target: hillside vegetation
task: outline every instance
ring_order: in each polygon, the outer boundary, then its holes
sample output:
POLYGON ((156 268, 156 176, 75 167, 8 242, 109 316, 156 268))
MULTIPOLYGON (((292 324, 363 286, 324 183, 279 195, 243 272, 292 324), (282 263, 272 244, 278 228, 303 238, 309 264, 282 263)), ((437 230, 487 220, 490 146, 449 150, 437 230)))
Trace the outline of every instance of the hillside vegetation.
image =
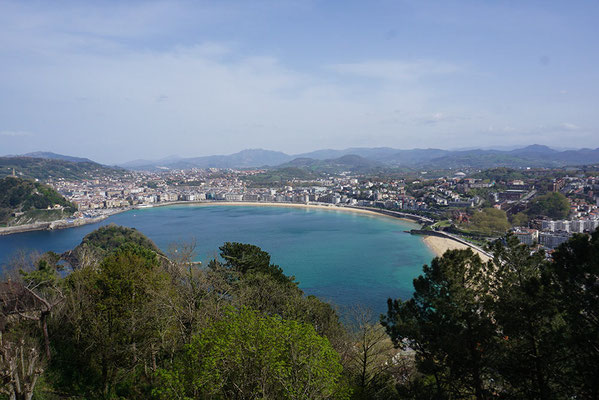
POLYGON ((0 177, 11 176, 14 170, 18 177, 33 179, 46 180, 51 178, 56 179, 60 178, 69 180, 84 179, 90 179, 102 176, 119 176, 126 172, 122 169, 109 167, 94 162, 88 161, 77 162, 60 159, 56 159, 25 157, 0 157, 0 177))
POLYGON ((248 175, 243 177, 243 180, 247 182, 250 186, 257 187, 270 187, 276 185, 280 186, 290 184, 295 180, 307 181, 319 178, 319 174, 297 167, 286 167, 284 168, 279 168, 265 171, 265 172, 253 175, 248 175))
POLYGON ((0 392, 12 399, 291 399, 411 400, 452 399, 484 400, 495 399, 593 399, 599 388, 599 338, 596 325, 599 307, 599 234, 576 236, 553 252, 551 262, 510 235, 492 244, 493 262, 485 263, 470 250, 451 250, 424 266, 422 274, 414 280, 414 298, 388 301, 388 312, 379 323, 362 309, 347 311, 343 321, 332 306, 312 296, 306 296, 293 277, 286 276, 265 251, 251 244, 229 242, 220 247, 220 256, 202 267, 192 262, 195 256, 191 245, 180 245, 164 257, 150 240, 131 228, 108 226, 89 234, 78 248, 85 254, 85 262, 65 276, 61 256, 50 252, 29 263, 24 259, 11 267, 18 272, 0 284, 0 352, 0 392))
POLYGON ((85 236, 80 244, 73 249, 62 254, 62 258, 69 263, 72 268, 75 269, 85 266, 89 259, 100 259, 113 251, 126 244, 131 244, 146 249, 155 253, 161 257, 165 257, 163 253, 152 241, 135 229, 111 224, 107 226, 101 227, 85 236))
POLYGON ((342 150, 323 149, 307 153, 291 155, 280 152, 258 149, 250 149, 228 155, 218 155, 202 157, 182 158, 176 157, 153 161, 141 160, 123 164, 125 168, 144 170, 203 168, 230 168, 285 167, 293 166, 317 168, 323 172, 334 170, 359 170, 363 172, 372 169, 390 168, 399 166, 420 169, 451 169, 472 168, 481 169, 503 167, 519 168, 528 167, 557 167, 571 165, 595 164, 599 162, 599 149, 587 149, 558 151, 542 145, 532 145, 523 148, 512 150, 485 150, 481 149, 465 150, 418 149, 404 150, 389 148, 350 148, 342 150))
POLYGON ((531 217, 546 216, 553 219, 563 219, 567 217, 570 211, 570 203, 567 197, 560 193, 556 192, 550 192, 536 198, 532 201, 528 212, 531 217))
POLYGON ((499 235, 504 234, 511 227, 505 211, 493 208, 485 208, 480 211, 476 211, 472 216, 469 223, 465 225, 467 230, 484 235, 499 235))
POLYGON ((71 215, 76 211, 76 207, 52 188, 41 183, 13 177, 6 177, 0 180, 0 226, 11 225, 18 225, 29 223, 44 221, 50 221, 66 217, 71 215))

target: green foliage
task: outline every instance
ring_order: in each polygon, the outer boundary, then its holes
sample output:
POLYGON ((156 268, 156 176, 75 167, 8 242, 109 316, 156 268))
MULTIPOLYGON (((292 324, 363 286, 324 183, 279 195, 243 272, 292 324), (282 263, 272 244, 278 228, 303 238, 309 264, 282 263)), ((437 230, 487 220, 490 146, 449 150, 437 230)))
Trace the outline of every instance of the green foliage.
MULTIPOLYGON (((338 354, 330 342, 340 345, 344 330, 333 307, 314 297, 306 297, 293 281, 284 275, 279 267, 270 264, 270 255, 256 246, 228 243, 221 249, 224 262, 213 262, 211 268, 202 268, 190 262, 194 257, 189 249, 175 253, 181 257, 168 260, 156 251, 150 241, 138 232, 122 227, 111 226, 102 228, 87 236, 81 249, 95 249, 94 261, 85 263, 65 278, 58 277, 66 296, 61 313, 51 320, 53 360, 44 376, 44 382, 53 382, 47 390, 92 399, 149 398, 152 391, 166 399, 176 390, 189 390, 189 381, 176 382, 192 373, 210 380, 210 387, 202 396, 220 398, 218 394, 245 383, 234 380, 235 376, 252 377, 244 387, 254 394, 256 381, 268 380, 274 399, 286 390, 288 398, 304 398, 297 390, 308 390, 308 395, 317 398, 348 397, 342 381, 338 354), (210 359, 206 358, 192 362, 184 358, 192 350, 219 360, 221 370, 211 368, 180 373, 185 369, 210 359), (262 373, 253 369, 253 360, 265 368, 262 373), (245 362, 234 368, 230 363, 240 360, 245 362)), ((48 262, 27 276, 45 280, 59 256, 47 255, 48 262)))
POLYGON ((353 346, 347 347, 343 355, 345 373, 352 389, 352 399, 359 400, 370 400, 397 399, 399 395, 396 385, 397 377, 402 376, 406 366, 410 363, 393 344, 382 325, 376 321, 371 312, 358 306, 348 312, 345 319, 349 333, 348 337, 353 346))
POLYGON ((280 168, 269 170, 265 172, 257 174, 244 176, 242 179, 252 186, 257 187, 262 187, 283 186, 291 183, 295 180, 301 180, 305 181, 310 180, 314 180, 318 178, 319 174, 310 171, 302 168, 294 167, 288 167, 284 168, 280 168))
POLYGON ((134 245, 149 250, 157 255, 164 262, 166 258, 161 250, 148 238, 133 228, 131 228, 110 224, 110 225, 101 227, 85 236, 80 244, 73 249, 62 254, 62 259, 68 262, 73 269, 77 269, 90 263, 96 263, 100 261, 111 252, 125 245, 134 245))
POLYGON ((576 235, 569 241, 561 245, 553 254, 553 263, 549 263, 549 270, 555 295, 559 300, 558 306, 563 315, 567 331, 562 338, 562 345, 568 357, 562 357, 563 361, 574 374, 568 374, 568 385, 572 388, 571 393, 575 393, 582 398, 595 398, 599 392, 599 288, 597 284, 599 276, 599 229, 590 236, 584 235, 576 235))
POLYGON ((551 262, 546 261, 543 252, 535 252, 512 236, 494 243, 491 250, 496 258, 484 265, 468 251, 452 251, 435 260, 414 283, 415 291, 413 299, 406 301, 389 301, 389 311, 382 321, 397 346, 415 349, 419 375, 400 387, 400 391, 406 398, 423 399, 475 398, 481 400, 494 398, 551 400, 555 399, 596 398, 599 391, 599 330, 597 325, 599 304, 599 232, 592 236, 578 235, 558 248, 551 262))
POLYGON ((430 396, 439 399, 458 398, 475 395, 480 399, 490 395, 493 389, 487 384, 491 373, 489 359, 496 344, 494 327, 491 316, 479 307, 485 300, 484 278, 487 267, 471 250, 448 250, 442 258, 435 258, 429 266, 423 266, 424 274, 414 280, 415 294, 409 301, 389 300, 389 312, 381 321, 398 347, 408 345, 416 350, 416 359, 418 367, 424 374, 435 376, 434 386, 426 388, 430 396))
POLYGON ((469 230, 487 235, 502 234, 506 232, 510 227, 505 211, 493 208, 484 208, 482 211, 476 212, 471 216, 470 222, 467 226, 469 230))
POLYGON ((550 192, 538 197, 533 200, 529 208, 528 213, 531 217, 535 217, 544 216, 553 219, 563 219, 567 217, 570 211, 570 204, 568 199, 563 194, 556 192, 550 192))
MULTIPOLYGON (((286 276, 280 267, 270 263, 270 255, 257 246, 247 244, 227 242, 220 248, 225 270, 232 270, 239 279, 235 281, 232 290, 235 295, 233 303, 240 307, 246 306, 269 315, 278 315, 283 318, 290 319, 312 324, 319 334, 324 335, 335 343, 343 334, 343 330, 337 314, 332 306, 313 296, 305 296, 302 290, 298 288, 294 278, 286 276)), ((213 267, 221 264, 211 263, 213 267)))
POLYGON ((270 263, 270 255, 257 246, 253 245, 234 242, 227 242, 219 248, 221 252, 220 255, 224 261, 224 266, 233 270, 239 273, 243 276, 255 273, 261 273, 269 275, 279 282, 286 283, 293 285, 294 277, 287 277, 283 272, 282 268, 276 265, 270 263))
POLYGON ((5 224, 9 222, 12 213, 27 212, 38 210, 45 210, 49 207, 56 205, 63 207, 68 216, 76 211, 76 207, 57 192, 49 186, 36 182, 13 177, 7 177, 0 180, 0 224, 5 224))
POLYGON ((60 277, 59 272, 62 268, 58 263, 60 256, 53 252, 48 252, 41 257, 37 262, 37 268, 31 271, 19 270, 19 273, 27 286, 36 288, 36 290, 47 288, 58 287, 60 284, 60 277))
POLYGON ((108 167, 91 161, 80 162, 76 162, 64 160, 27 157, 0 157, 0 176, 7 176, 11 175, 14 167, 17 174, 25 178, 32 179, 46 180, 50 178, 77 179, 89 179, 102 176, 121 176, 126 171, 121 169, 108 167))
POLYGON ((312 326, 271 316, 266 316, 245 307, 237 310, 229 309, 221 320, 216 321, 194 338, 179 359, 175 360, 171 368, 160 370, 158 374, 160 381, 153 393, 162 399, 230 398, 313 399, 345 398, 347 393, 340 382, 342 369, 338 355, 329 344, 328 340, 318 335, 312 326))
POLYGON ((60 322, 61 332, 56 344, 58 351, 53 371, 56 375, 56 381, 69 390, 93 397, 111 398, 118 394, 132 396, 130 385, 136 380, 147 379, 143 372, 150 366, 155 355, 152 349, 157 347, 165 327, 167 315, 160 311, 163 306, 161 301, 168 296, 170 280, 161 267, 155 252, 131 243, 126 243, 106 256, 97 268, 87 267, 73 272, 67 279, 68 296, 66 313, 60 322))
POLYGON ((295 285, 291 285, 287 282, 281 281, 268 274, 260 273, 252 273, 237 282, 232 290, 234 294, 233 304, 239 307, 246 306, 268 315, 277 315, 285 319, 289 319, 311 324, 319 334, 326 336, 333 344, 337 344, 345 335, 337 314, 332 306, 313 296, 305 296, 302 290, 295 285))
POLYGON ((564 369, 563 356, 564 356, 563 339, 567 328, 558 307, 559 300, 548 283, 547 266, 542 252, 531 253, 530 248, 520 244, 515 237, 509 236, 505 245, 499 241, 494 244, 493 249, 495 270, 493 284, 490 289, 491 301, 487 308, 492 311, 498 327, 503 337, 494 365, 499 375, 506 384, 505 391, 518 398, 569 398, 562 391, 563 387, 560 382, 568 371, 564 369))
POLYGON ((111 224, 107 226, 101 227, 87 235, 83 238, 81 244, 84 245, 88 245, 108 252, 117 249, 125 244, 134 244, 138 246, 152 251, 156 253, 163 254, 154 243, 144 235, 137 231, 136 229, 111 224))
POLYGON ((510 218, 510 223, 515 227, 527 227, 529 222, 529 218, 528 215, 523 212, 519 212, 519 213, 511 215, 510 218))
POLYGON ((433 260, 415 281, 412 300, 389 300, 388 314, 382 318, 383 329, 366 316, 354 331, 341 324, 332 306, 304 293, 259 246, 226 242, 221 248, 222 261, 212 261, 210 269, 194 265, 192 248, 181 252, 167 260, 145 236, 128 228, 109 226, 90 234, 83 242, 102 256, 62 278, 59 254, 47 253, 18 276, 39 298, 35 310, 14 314, 14 308, 1 308, 7 325, 2 336, 3 343, 22 343, 42 356, 44 372, 33 370, 40 378, 34 398, 141 399, 219 399, 223 398, 316 399, 346 398, 361 399, 553 399, 596 398, 599 391, 599 234, 577 235, 557 249, 549 262, 542 252, 533 252, 511 235, 492 244, 493 261, 486 263, 469 250, 452 250, 433 260))

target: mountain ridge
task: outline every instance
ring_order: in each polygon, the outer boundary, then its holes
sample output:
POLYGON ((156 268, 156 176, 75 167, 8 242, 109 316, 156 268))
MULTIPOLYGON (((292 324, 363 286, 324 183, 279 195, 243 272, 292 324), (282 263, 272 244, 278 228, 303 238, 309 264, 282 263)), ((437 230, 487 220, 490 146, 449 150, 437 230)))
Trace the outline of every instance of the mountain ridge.
POLYGON ((19 158, 26 157, 31 158, 50 159, 67 161, 74 162, 95 162, 88 158, 78 157, 60 154, 48 151, 37 151, 35 152, 31 152, 18 155, 10 155, 2 156, 8 158, 12 157, 13 158, 19 158))
POLYGON ((125 168, 149 171, 163 169, 218 168, 257 168, 299 166, 308 167, 317 165, 319 161, 326 161, 330 164, 334 160, 350 155, 358 156, 362 159, 354 159, 359 164, 364 164, 363 159, 378 163, 381 167, 440 168, 458 168, 465 167, 488 168, 500 166, 527 167, 555 167, 599 163, 599 148, 559 151, 545 145, 535 144, 511 150, 478 149, 462 150, 447 150, 432 148, 396 149, 388 147, 352 147, 345 149, 324 149, 292 155, 276 151, 260 149, 248 149, 228 155, 217 155, 197 157, 181 158, 169 163, 165 159, 133 167, 126 165, 131 163, 119 164, 125 168))
MULTIPOLYGON (((574 150, 557 150, 545 145, 534 144, 510 150, 482 149, 448 150, 431 148, 397 149, 389 147, 352 147, 344 149, 324 149, 292 155, 277 151, 254 148, 227 155, 214 155, 195 157, 170 156, 156 160, 139 159, 120 164, 115 167, 129 170, 148 171, 218 168, 282 168, 289 167, 312 168, 323 168, 328 171, 334 171, 333 164, 339 169, 346 168, 351 171, 364 171, 370 169, 389 169, 396 168, 421 169, 485 168, 504 167, 555 167, 572 166, 599 163, 599 149, 586 148, 574 150)), ((34 152, 21 155, 0 157, 0 166, 10 167, 10 160, 23 164, 27 159, 32 164, 36 160, 54 160, 55 164, 67 162, 74 163, 76 168, 111 168, 85 158, 64 155, 48 152, 34 152)))
MULTIPOLYGON (((121 175, 127 171, 119 167, 108 166, 91 161, 69 161, 65 159, 55 158, 40 158, 24 156, 6 156, 0 158, 0 178, 11 175, 14 173, 19 177, 32 179, 45 180, 52 178, 75 179, 89 179, 101 176, 109 176, 121 175)), ((78 157, 71 157, 76 159, 78 157)))

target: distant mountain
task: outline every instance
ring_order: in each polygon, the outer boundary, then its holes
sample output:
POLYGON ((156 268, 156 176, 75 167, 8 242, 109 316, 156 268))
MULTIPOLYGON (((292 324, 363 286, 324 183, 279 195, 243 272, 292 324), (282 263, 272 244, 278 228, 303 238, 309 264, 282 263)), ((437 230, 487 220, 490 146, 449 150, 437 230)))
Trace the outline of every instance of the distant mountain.
POLYGON ((52 159, 68 161, 75 162, 94 162, 87 158, 83 158, 53 153, 54 152, 45 152, 39 151, 37 152, 33 152, 20 155, 20 157, 27 157, 47 159, 52 159))
POLYGON ((484 169, 498 167, 561 167, 571 165, 575 165, 594 164, 599 163, 599 149, 589 149, 558 151, 542 145, 532 145, 521 149, 517 149, 509 151, 491 150, 480 150, 458 151, 450 152, 444 156, 430 160, 422 165, 431 168, 458 168, 471 167, 484 169))
POLYGON ((446 155, 451 153, 450 151, 438 149, 430 149, 395 150, 396 152, 392 154, 378 158, 381 162, 385 162, 392 165, 411 166, 419 164, 424 164, 432 160, 446 155))
POLYGON ((176 169, 207 168, 254 168, 258 167, 279 165, 292 159, 293 157, 281 152, 258 149, 250 149, 229 155, 219 155, 189 158, 181 158, 174 160, 159 160, 146 163, 145 165, 138 160, 134 162, 121 164, 120 166, 125 168, 141 170, 176 169))
POLYGON ((571 165, 594 164, 599 163, 599 148, 593 149, 589 149, 586 148, 578 150, 568 150, 560 152, 556 157, 562 164, 567 165, 571 165))
POLYGON ((319 173, 337 173, 347 171, 358 173, 370 172, 377 169, 385 168, 384 164, 353 154, 349 154, 333 159, 320 160, 304 157, 297 158, 279 166, 276 168, 300 168, 319 173))
POLYGON ((306 153, 303 153, 295 155, 294 158, 299 159, 318 159, 316 160, 332 159, 340 157, 344 155, 351 154, 348 149, 344 150, 324 149, 322 150, 318 150, 306 153))
POLYGON ((369 168, 389 168, 400 167, 424 169, 516 167, 555 167, 599 163, 599 149, 587 149, 559 151, 543 145, 534 144, 523 148, 506 150, 480 149, 459 150, 425 149, 400 150, 387 147, 369 148, 359 147, 340 150, 326 149, 294 155, 289 155, 281 152, 258 149, 245 150, 234 154, 187 158, 170 158, 154 161, 138 160, 120 165, 124 168, 142 170, 208 168, 294 167, 330 170, 346 167, 350 170, 365 170, 369 168), (367 161, 375 164, 367 165, 367 161))
POLYGON ((182 160, 183 158, 179 156, 173 155, 174 156, 169 156, 161 159, 152 161, 152 160, 143 159, 139 159, 124 163, 118 166, 129 169, 135 169, 141 167, 146 167, 154 165, 158 165, 157 166, 170 164, 182 160))
MULTIPOLYGON (((403 152, 417 152, 421 149, 409 150, 400 150, 387 147, 368 148, 360 147, 355 147, 353 148, 349 148, 342 150, 335 150, 329 149, 313 151, 313 152, 299 154, 293 157, 300 158, 310 158, 322 160, 339 158, 346 155, 357 155, 365 158, 374 160, 389 159, 393 159, 403 152)), ((435 154, 444 150, 434 150, 435 154)))
POLYGON ((558 153, 558 151, 544 145, 533 144, 523 148, 515 149, 508 151, 510 154, 514 154, 524 156, 541 156, 552 155, 558 153))
POLYGON ((74 162, 61 159, 45 158, 37 158, 26 156, 12 156, 8 157, 0 157, 0 178, 6 176, 12 175, 13 169, 18 177, 43 180, 60 178, 67 179, 90 179, 105 176, 118 176, 123 174, 127 171, 120 168, 110 167, 90 161, 82 161, 74 162))

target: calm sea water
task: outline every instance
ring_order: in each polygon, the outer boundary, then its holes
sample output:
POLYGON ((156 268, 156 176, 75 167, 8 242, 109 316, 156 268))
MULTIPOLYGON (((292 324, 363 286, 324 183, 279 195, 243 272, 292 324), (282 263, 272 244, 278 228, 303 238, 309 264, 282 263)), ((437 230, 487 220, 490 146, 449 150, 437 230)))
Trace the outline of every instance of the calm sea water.
POLYGON ((63 252, 76 246, 86 234, 103 225, 113 223, 138 229, 154 241, 161 249, 166 250, 171 243, 196 240, 199 261, 205 261, 215 257, 224 241, 234 241, 255 244, 271 254, 273 262, 281 266, 287 274, 295 276, 304 291, 341 306, 359 304, 371 308, 375 313, 385 312, 387 297, 410 298, 413 289, 412 280, 421 273, 422 265, 431 261, 433 255, 420 238, 403 232, 417 226, 411 222, 341 211, 282 207, 222 206, 203 206, 183 205, 129 211, 111 217, 101 223, 56 231, 38 231, 0 237, 0 264, 8 263, 13 254, 20 249, 63 252))

